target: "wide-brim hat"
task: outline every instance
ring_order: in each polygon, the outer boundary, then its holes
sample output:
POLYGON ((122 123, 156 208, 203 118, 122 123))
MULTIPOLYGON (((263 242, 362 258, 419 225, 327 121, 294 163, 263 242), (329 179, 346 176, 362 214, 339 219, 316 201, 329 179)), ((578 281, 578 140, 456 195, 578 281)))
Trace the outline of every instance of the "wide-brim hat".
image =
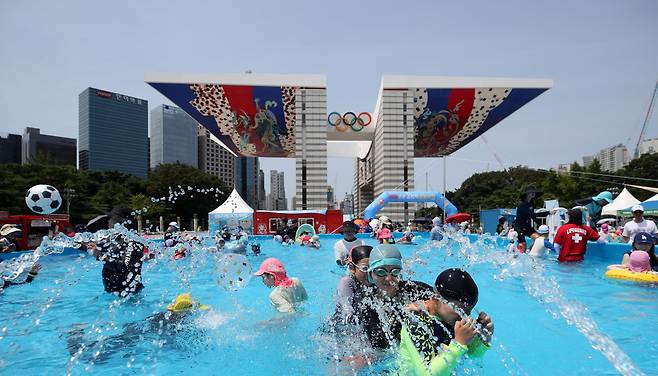
POLYGON ((592 198, 593 201, 598 201, 603 200, 609 203, 611 203, 613 202, 612 193, 608 191, 604 191, 602 192, 601 192, 597 195, 593 197, 592 198))
POLYGON ((538 190, 532 186, 530 186, 526 188, 524 192, 520 194, 520 198, 523 199, 530 193, 534 193, 535 194, 535 198, 537 198, 543 195, 543 192, 538 190))

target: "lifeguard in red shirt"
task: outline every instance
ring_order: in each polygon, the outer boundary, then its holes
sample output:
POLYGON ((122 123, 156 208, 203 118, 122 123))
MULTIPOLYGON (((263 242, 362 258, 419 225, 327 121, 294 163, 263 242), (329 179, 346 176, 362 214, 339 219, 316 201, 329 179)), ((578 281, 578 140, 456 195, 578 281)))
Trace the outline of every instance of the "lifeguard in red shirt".
POLYGON ((559 255, 557 260, 562 262, 583 261, 586 250, 587 242, 590 240, 595 241, 599 240, 599 234, 589 226, 582 224, 582 215, 580 209, 571 209, 568 213, 569 219, 568 223, 559 228, 554 239, 555 248, 559 255))

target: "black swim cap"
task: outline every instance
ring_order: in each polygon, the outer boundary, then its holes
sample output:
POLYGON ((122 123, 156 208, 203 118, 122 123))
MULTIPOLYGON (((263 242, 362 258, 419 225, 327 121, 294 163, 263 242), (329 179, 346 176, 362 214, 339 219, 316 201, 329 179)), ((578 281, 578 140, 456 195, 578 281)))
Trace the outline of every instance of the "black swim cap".
POLYGON ((352 262, 356 264, 358 262, 363 259, 368 258, 369 258, 371 252, 373 248, 372 246, 364 245, 353 247, 350 253, 351 258, 352 262))
POLYGON ((473 308, 478 302, 478 288, 475 282, 468 272, 461 269, 452 268, 446 270, 439 274, 435 281, 435 288, 437 293, 438 293, 445 299, 452 302, 458 302, 467 304, 473 308))

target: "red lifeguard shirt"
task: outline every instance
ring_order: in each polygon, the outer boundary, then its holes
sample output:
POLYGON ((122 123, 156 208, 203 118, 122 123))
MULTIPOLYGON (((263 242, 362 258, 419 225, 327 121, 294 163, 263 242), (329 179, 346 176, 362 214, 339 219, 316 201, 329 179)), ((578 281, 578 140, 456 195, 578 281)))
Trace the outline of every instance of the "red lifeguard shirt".
POLYGON ((584 225, 566 224, 559 228, 554 239, 554 243, 561 245, 560 253, 557 260, 561 262, 568 261, 582 261, 586 250, 587 240, 598 240, 599 234, 589 226, 584 225))

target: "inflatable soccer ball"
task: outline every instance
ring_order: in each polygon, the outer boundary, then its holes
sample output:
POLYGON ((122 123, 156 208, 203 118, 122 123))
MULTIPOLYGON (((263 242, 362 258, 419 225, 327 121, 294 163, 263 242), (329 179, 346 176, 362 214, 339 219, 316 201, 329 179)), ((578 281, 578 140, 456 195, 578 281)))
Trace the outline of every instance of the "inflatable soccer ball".
POLYGON ((62 200, 60 194, 57 189, 49 185, 37 185, 32 187, 27 191, 25 199, 27 206, 34 212, 40 214, 49 214, 55 212, 61 206, 62 200))

